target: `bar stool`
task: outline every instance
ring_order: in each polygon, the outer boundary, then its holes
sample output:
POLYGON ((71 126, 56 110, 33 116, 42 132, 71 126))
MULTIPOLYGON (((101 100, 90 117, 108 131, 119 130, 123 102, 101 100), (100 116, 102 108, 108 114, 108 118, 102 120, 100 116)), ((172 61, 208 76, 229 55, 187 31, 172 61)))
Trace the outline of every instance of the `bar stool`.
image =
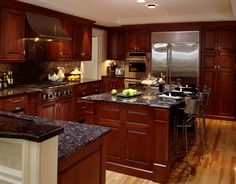
MULTIPOLYGON (((199 114, 200 122, 202 123, 203 135, 205 147, 206 149, 208 148, 207 143, 207 131, 205 118, 206 114, 206 111, 208 104, 210 94, 210 90, 208 91, 204 91, 199 93, 200 98, 201 100, 199 114)), ((201 126, 200 128, 200 136, 202 135, 201 126)))
POLYGON ((199 161, 199 163, 201 158, 200 155, 200 149, 198 136, 197 119, 197 115, 199 112, 199 110, 201 99, 199 98, 186 97, 185 100, 185 105, 184 109, 179 109, 181 114, 181 110, 183 110, 183 117, 177 117, 177 121, 175 122, 174 133, 174 150, 176 147, 176 136, 178 136, 178 129, 181 128, 182 128, 185 138, 185 154, 187 166, 187 176, 189 172, 188 169, 189 165, 190 165, 188 161, 189 149, 188 132, 189 128, 194 128, 196 143, 197 149, 197 153, 199 161))

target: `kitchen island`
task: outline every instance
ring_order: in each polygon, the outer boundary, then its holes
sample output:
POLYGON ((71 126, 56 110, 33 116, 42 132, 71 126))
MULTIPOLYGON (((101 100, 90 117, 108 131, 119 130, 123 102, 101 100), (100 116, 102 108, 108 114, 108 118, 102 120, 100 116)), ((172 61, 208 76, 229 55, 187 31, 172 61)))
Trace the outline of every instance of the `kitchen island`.
POLYGON ((127 174, 152 180, 156 182, 163 183, 167 182, 171 166, 174 162, 173 147, 173 116, 175 108, 184 104, 184 99, 182 98, 177 100, 159 97, 155 88, 150 94, 146 95, 144 91, 141 95, 129 98, 112 95, 109 93, 105 93, 97 95, 88 96, 83 99, 86 101, 86 122, 90 124, 104 125, 112 128, 111 132, 108 136, 107 143, 107 169, 127 174))
POLYGON ((105 138, 110 129, 102 126, 96 126, 65 121, 54 121, 47 119, 43 119, 37 116, 19 115, 0 111, 0 143, 1 147, 0 152, 0 182, 29 184, 33 183, 38 184, 54 184, 58 183, 62 184, 66 183, 67 184, 74 183, 74 181, 79 184, 105 184, 105 138))

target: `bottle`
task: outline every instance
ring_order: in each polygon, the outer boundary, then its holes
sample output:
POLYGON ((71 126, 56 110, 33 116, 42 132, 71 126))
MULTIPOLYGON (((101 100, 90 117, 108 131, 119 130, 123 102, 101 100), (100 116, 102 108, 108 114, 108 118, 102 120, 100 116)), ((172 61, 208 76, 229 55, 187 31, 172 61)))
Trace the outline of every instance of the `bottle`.
POLYGON ((2 89, 2 79, 0 77, 0 89, 2 89))
POLYGON ((12 86, 13 84, 13 75, 12 71, 8 71, 8 82, 9 86, 12 86))
POLYGON ((5 72, 4 72, 2 84, 3 88, 7 88, 8 86, 7 76, 5 72))

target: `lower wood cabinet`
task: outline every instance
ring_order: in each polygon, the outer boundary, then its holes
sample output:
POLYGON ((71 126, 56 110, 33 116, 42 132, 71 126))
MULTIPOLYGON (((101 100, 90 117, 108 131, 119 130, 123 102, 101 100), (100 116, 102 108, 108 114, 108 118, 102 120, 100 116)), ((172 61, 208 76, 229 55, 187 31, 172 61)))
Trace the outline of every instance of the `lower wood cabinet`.
POLYGON ((100 93, 100 81, 92 81, 94 82, 82 83, 76 86, 74 90, 75 98, 74 118, 74 121, 82 122, 85 121, 85 105, 84 100, 83 100, 80 98, 86 96, 100 93))
POLYGON ((66 98, 64 99, 58 100, 45 103, 40 105, 40 109, 39 112, 40 116, 46 118, 56 120, 63 120, 67 121, 72 120, 72 98, 66 98))
POLYGON ((152 121, 150 121, 148 112, 148 108, 144 106, 129 106, 113 103, 101 103, 97 109, 97 115, 95 119, 96 123, 97 124, 111 127, 112 129, 108 135, 107 142, 107 159, 112 162, 129 165, 133 167, 142 169, 151 170, 152 166, 151 161, 151 154, 152 150, 151 143, 153 139, 153 134, 151 133, 151 129, 153 125, 152 121))

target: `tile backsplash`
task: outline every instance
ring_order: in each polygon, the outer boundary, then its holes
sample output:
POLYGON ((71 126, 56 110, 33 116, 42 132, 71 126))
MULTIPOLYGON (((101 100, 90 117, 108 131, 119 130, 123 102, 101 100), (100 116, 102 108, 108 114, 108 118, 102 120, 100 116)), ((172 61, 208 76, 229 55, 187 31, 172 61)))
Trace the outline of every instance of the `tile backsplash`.
POLYGON ((48 74, 58 73, 57 72, 57 67, 60 66, 65 68, 65 72, 66 74, 71 72, 75 67, 80 67, 80 61, 71 60, 61 61, 47 61, 47 43, 45 42, 28 42, 26 45, 26 61, 22 62, 12 63, 0 63, 0 76, 2 76, 4 71, 5 72, 12 70, 13 72, 14 84, 19 84, 36 83, 41 82, 48 81, 48 74))

